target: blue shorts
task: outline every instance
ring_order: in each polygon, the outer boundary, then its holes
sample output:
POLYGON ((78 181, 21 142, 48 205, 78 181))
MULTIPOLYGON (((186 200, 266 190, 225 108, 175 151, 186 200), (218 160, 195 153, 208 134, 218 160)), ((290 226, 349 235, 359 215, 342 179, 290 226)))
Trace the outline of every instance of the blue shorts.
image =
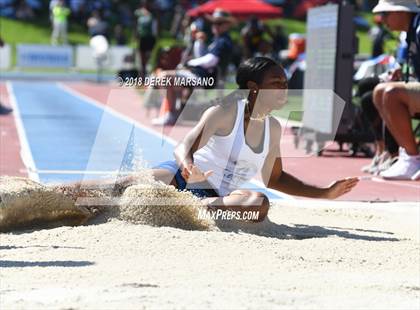
POLYGON ((169 171, 174 174, 175 180, 177 184, 177 188, 182 191, 182 190, 186 190, 190 192, 196 196, 200 198, 213 197, 219 197, 219 196, 215 190, 211 188, 198 188, 191 188, 187 187, 187 184, 181 173, 181 171, 178 166, 178 165, 175 160, 171 161, 166 161, 161 163, 154 167, 152 168, 155 169, 164 169, 169 171))

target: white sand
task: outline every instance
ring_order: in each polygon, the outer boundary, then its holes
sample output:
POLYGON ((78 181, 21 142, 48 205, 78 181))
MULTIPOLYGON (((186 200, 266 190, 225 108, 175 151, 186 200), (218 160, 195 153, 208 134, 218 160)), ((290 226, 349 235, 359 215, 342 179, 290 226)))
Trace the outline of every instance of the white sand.
POLYGON ((331 202, 297 201, 273 205, 269 215, 271 223, 241 225, 246 232, 240 232, 232 222, 230 231, 218 232, 188 231, 172 228, 161 228, 130 224, 116 220, 102 224, 77 227, 64 227, 47 230, 0 235, 0 309, 119 309, 164 308, 168 309, 217 308, 240 308, 263 309, 267 308, 390 309, 420 309, 420 285, 419 204, 351 204, 331 202))

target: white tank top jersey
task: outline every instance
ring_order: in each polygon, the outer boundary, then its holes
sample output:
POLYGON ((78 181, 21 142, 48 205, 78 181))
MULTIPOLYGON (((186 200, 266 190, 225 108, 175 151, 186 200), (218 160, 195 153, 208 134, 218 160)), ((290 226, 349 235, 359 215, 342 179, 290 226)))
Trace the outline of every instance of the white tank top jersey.
POLYGON ((260 153, 255 153, 246 143, 244 132, 244 113, 246 104, 246 100, 239 100, 237 104, 237 113, 234 126, 230 134, 224 136, 212 135, 206 145, 195 152, 193 156, 194 163, 202 172, 213 170, 213 174, 208 179, 209 182, 220 196, 225 196, 238 189, 245 183, 252 179, 257 173, 261 171, 269 150, 270 134, 269 117, 264 118, 264 135, 263 148, 260 153))

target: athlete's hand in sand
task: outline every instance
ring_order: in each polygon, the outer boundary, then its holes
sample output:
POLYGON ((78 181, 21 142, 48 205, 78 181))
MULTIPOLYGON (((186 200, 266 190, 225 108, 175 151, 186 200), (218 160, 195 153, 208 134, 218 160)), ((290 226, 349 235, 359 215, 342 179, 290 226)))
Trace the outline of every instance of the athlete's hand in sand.
POLYGON ((204 173, 199 170, 198 167, 193 164, 189 164, 189 165, 183 168, 181 174, 188 184, 189 183, 197 183, 207 181, 208 177, 213 173, 212 169, 204 173))
POLYGON ((359 180, 358 178, 348 178, 340 180, 339 180, 332 183, 326 190, 325 198, 330 199, 334 199, 339 197, 351 191, 357 184, 359 180))

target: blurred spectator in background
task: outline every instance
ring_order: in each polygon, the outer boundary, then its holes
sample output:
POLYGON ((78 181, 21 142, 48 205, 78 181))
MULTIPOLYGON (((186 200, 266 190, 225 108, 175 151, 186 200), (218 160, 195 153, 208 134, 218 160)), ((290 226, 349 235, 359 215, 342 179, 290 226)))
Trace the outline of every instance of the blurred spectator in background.
POLYGON ((376 0, 359 0, 359 2, 361 2, 359 6, 361 7, 362 11, 369 12, 371 11, 376 4, 376 0))
POLYGON ((35 15, 31 6, 29 6, 26 0, 19 0, 18 5, 16 11, 16 18, 24 20, 30 19, 34 18, 35 15))
POLYGON ((201 31, 198 31, 195 35, 194 39, 193 52, 193 58, 198 58, 204 56, 207 52, 207 47, 206 43, 207 37, 205 33, 201 31))
POLYGON ((207 21, 204 17, 197 17, 194 21, 194 22, 199 30, 204 32, 206 35, 208 41, 212 41, 214 36, 212 28, 212 24, 207 21))
MULTIPOLYGON (((5 106, 0 102, 0 115, 4 115, 8 114, 12 112, 12 109, 9 108, 5 106)), ((0 47, 1 49, 4 45, 4 42, 0 36, 0 47)))
MULTIPOLYGON (((154 8, 152 8, 156 11, 157 23, 157 30, 159 35, 163 33, 161 32, 165 30, 168 31, 170 28, 173 20, 174 14, 175 0, 154 0, 154 8)), ((152 9, 151 6, 150 9, 152 9)))
POLYGON ((296 7, 299 3, 298 1, 294 0, 285 0, 283 5, 284 13, 285 16, 290 17, 292 16, 294 12, 296 7))
POLYGON ((15 18, 15 9, 13 5, 14 5, 14 0, 0 0, 0 16, 2 16, 10 18, 15 18))
POLYGON ((245 59, 249 58, 254 57, 258 51, 261 41, 262 43, 264 32, 266 31, 266 27, 255 17, 251 17, 245 26, 241 31, 242 38, 244 47, 244 55, 245 59))
POLYGON ((184 15, 180 23, 178 31, 175 35, 175 38, 178 40, 183 40, 185 43, 190 37, 190 27, 193 22, 191 18, 187 15, 184 15))
POLYGON ((306 45, 306 38, 304 34, 294 33, 293 33, 289 35, 288 52, 286 61, 284 62, 284 66, 287 67, 293 63, 298 60, 298 59, 301 54, 305 53, 306 45))
POLYGON ((144 77, 147 73, 147 64, 149 60, 152 51, 156 42, 157 30, 157 24, 156 20, 152 14, 151 10, 151 6, 149 1, 141 1, 138 9, 134 12, 136 19, 136 33, 138 42, 138 46, 140 57, 141 62, 140 75, 144 77))
POLYGON ((91 12, 98 11, 101 13, 101 17, 107 19, 109 18, 112 12, 111 11, 111 4, 110 0, 87 0, 86 4, 88 12, 91 12))
POLYGON ((174 46, 170 47, 163 47, 159 49, 157 53, 158 55, 157 63, 155 69, 154 68, 154 72, 158 77, 163 71, 168 70, 174 70, 179 66, 180 66, 182 58, 182 54, 184 50, 184 48, 180 46, 174 46))
POLYGON ((384 21, 388 28, 393 31, 403 31, 407 32, 407 44, 410 51, 408 55, 407 64, 404 78, 406 82, 396 82, 403 79, 403 74, 402 70, 396 70, 392 76, 392 82, 382 83, 375 87, 373 97, 375 105, 390 131, 400 146, 399 157, 395 164, 388 169, 380 173, 383 178, 390 179, 410 179, 415 180, 420 178, 420 156, 412 129, 411 121, 411 117, 420 112, 420 9, 413 0, 380 0, 372 12, 384 15, 384 21), (410 65, 414 70, 414 74, 418 82, 410 81, 410 65))
MULTIPOLYGON (((195 81, 201 78, 208 78, 213 77, 215 81, 221 78, 229 63, 232 54, 233 44, 229 34, 230 27, 237 21, 227 12, 220 9, 216 9, 211 16, 207 17, 212 24, 212 30, 214 34, 214 39, 209 46, 206 54, 201 57, 189 60, 186 68, 162 73, 162 76, 170 78, 174 76, 189 79, 195 81)), ((171 125, 175 124, 179 113, 182 109, 189 96, 184 94, 182 89, 172 86, 167 88, 166 97, 162 104, 168 107, 168 111, 160 109, 166 113, 157 118, 151 121, 155 125, 171 125), (183 97, 181 109, 177 112, 176 105, 176 101, 180 91, 183 97)), ((211 85, 214 87, 217 85, 211 85)))
POLYGON ((206 43, 207 37, 205 33, 199 30, 195 22, 192 22, 188 30, 186 31, 184 40, 186 47, 183 52, 180 65, 185 66, 190 59, 202 57, 207 51, 207 47, 206 43))
POLYGON ((178 0, 177 3, 174 8, 174 15, 170 31, 172 37, 177 37, 183 29, 182 25, 184 17, 189 15, 186 14, 187 10, 191 8, 191 4, 190 1, 186 0, 178 0))
POLYGON ((113 7, 112 10, 117 23, 122 25, 124 27, 132 27, 133 23, 133 10, 130 4, 129 3, 125 3, 121 0, 122 1, 114 0, 117 1, 113 3, 113 7))
POLYGON ((127 39, 124 33, 124 30, 121 24, 117 24, 114 28, 114 38, 117 46, 123 46, 127 44, 127 39))
POLYGON ((68 19, 70 13, 70 9, 66 7, 64 0, 58 0, 54 7, 52 9, 53 26, 52 37, 51 41, 53 45, 57 45, 60 40, 62 44, 67 44, 68 19))
POLYGON ((69 0, 69 6, 71 10, 72 14, 72 17, 79 23, 83 21, 86 16, 86 9, 85 4, 86 6, 86 0, 69 0))
POLYGON ((276 57, 279 57, 279 54, 281 50, 283 50, 287 49, 288 45, 288 39, 284 32, 283 28, 281 25, 277 25, 275 28, 273 36, 273 51, 276 55, 276 57))
POLYGON ((53 23, 53 11, 54 7, 58 4, 59 0, 50 0, 49 7, 49 11, 50 21, 52 25, 53 23))
POLYGON ((371 38, 373 43, 371 55, 373 59, 374 58, 384 53, 384 45, 385 41, 391 38, 391 36, 388 30, 384 27, 383 22, 383 16, 381 15, 375 15, 374 17, 374 21, 375 25, 371 28, 369 32, 370 38, 371 38))
POLYGON ((265 57, 273 59, 273 60, 276 59, 276 56, 273 49, 273 41, 270 39, 262 39, 259 45, 257 53, 254 54, 256 58, 257 57, 265 57))
POLYGON ((408 56, 407 34, 406 32, 405 32, 401 32, 399 38, 399 44, 397 49, 396 58, 398 63, 403 64, 406 60, 408 56))
POLYGON ((103 19, 102 18, 100 11, 96 10, 94 12, 93 10, 91 17, 87 20, 88 32, 91 37, 98 36, 96 35, 101 35, 105 37, 109 40, 108 33, 108 23, 103 19))

